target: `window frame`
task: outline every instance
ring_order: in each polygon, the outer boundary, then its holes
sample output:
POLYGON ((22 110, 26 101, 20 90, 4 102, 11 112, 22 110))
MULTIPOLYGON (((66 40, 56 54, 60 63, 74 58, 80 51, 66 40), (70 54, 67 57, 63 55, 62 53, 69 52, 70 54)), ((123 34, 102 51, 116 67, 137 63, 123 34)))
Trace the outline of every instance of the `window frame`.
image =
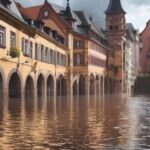
POLYGON ((12 31, 10 31, 10 48, 15 48, 16 46, 16 33, 12 31))
POLYGON ((6 28, 0 25, 0 46, 1 48, 5 48, 6 46, 6 28))

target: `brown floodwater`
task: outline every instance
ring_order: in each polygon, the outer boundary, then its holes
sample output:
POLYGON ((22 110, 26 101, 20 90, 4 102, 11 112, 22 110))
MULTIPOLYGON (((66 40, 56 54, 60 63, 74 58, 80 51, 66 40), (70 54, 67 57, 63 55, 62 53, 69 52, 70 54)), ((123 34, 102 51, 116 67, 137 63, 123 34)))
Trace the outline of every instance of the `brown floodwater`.
POLYGON ((0 150, 24 150, 28 149, 43 150, 113 150, 150 150, 150 97, 144 96, 127 97, 123 95, 109 95, 111 96, 99 97, 93 96, 71 97, 43 98, 9 99, 0 99, 0 150))

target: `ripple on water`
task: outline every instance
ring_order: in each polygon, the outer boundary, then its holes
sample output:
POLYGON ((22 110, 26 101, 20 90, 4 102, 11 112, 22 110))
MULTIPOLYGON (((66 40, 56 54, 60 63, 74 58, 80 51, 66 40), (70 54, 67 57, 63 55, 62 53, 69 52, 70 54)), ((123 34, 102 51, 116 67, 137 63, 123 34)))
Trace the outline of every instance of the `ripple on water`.
POLYGON ((106 96, 105 99, 90 97, 88 100, 87 97, 82 96, 77 99, 70 100, 69 98, 65 97, 57 99, 55 102, 51 98, 47 100, 45 99, 40 99, 40 101, 35 99, 21 100, 20 101, 13 99, 13 101, 9 102, 9 107, 6 106, 8 105, 7 101, 3 101, 4 104, 0 106, 0 149, 31 149, 40 150, 44 149, 55 150, 137 150, 150 149, 150 134, 150 97, 143 96, 127 99, 115 96, 106 96), (74 103, 70 103, 71 100, 74 103))

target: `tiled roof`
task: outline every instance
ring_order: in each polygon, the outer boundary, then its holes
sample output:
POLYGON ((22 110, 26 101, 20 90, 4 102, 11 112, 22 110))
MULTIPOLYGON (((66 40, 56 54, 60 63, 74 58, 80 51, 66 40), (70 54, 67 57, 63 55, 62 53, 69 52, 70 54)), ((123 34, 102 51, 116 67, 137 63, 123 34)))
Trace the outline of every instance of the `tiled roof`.
POLYGON ((27 18, 31 18, 29 19, 36 20, 37 18, 39 13, 42 6, 42 5, 31 7, 26 8, 22 7, 19 3, 16 3, 16 4, 22 15, 26 17, 27 18))
MULTIPOLYGON (((73 30, 78 33, 90 37, 89 32, 89 30, 93 31, 101 40, 105 40, 105 36, 104 35, 99 28, 97 28, 93 21, 89 19, 90 18, 86 16, 83 11, 71 11, 73 17, 75 21, 74 20, 73 30)), ((17 17, 21 18, 23 22, 29 23, 25 21, 27 21, 27 19, 30 19, 36 21, 42 7, 43 7, 43 3, 42 5, 34 6, 26 8, 22 7, 19 3, 15 3, 13 2, 15 1, 11 0, 12 2, 10 10, 14 12, 12 13, 15 13, 17 17)), ((60 17, 62 17, 63 20, 66 21, 65 19, 67 19, 61 13, 65 11, 66 10, 65 8, 52 3, 53 4, 49 3, 60 17)))

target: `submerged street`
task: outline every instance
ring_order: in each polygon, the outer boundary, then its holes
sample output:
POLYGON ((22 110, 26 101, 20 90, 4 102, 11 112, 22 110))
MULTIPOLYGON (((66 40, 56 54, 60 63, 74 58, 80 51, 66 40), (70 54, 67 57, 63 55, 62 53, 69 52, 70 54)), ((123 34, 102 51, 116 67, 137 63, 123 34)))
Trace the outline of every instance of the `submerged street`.
POLYGON ((109 95, 111 96, 99 97, 92 96, 90 97, 74 97, 70 98, 64 97, 51 98, 31 99, 9 99, 0 100, 0 150, 8 149, 10 150, 29 149, 44 150, 42 149, 57 150, 129 150, 137 150, 150 149, 150 117, 150 97, 144 96, 137 96, 129 98, 119 95, 109 95))

